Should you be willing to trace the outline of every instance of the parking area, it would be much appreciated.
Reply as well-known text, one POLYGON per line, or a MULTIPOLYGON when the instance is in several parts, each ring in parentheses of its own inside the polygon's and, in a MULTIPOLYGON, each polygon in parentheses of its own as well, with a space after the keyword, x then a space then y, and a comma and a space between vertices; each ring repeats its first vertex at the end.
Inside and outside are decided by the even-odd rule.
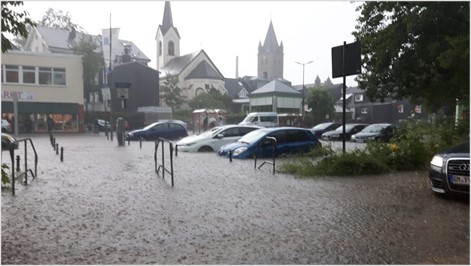
MULTIPOLYGON (((57 135, 56 140, 64 150, 64 163, 60 161, 50 143, 48 135, 32 135, 39 157, 38 177, 28 186, 19 186, 16 197, 8 191, 2 191, 2 264, 469 264, 469 202, 447 199, 434 196, 427 188, 427 172, 407 172, 375 176, 299 178, 277 173, 273 175, 269 166, 254 170, 254 160, 236 160, 232 162, 213 153, 180 153, 174 158, 175 186, 171 187, 169 178, 162 179, 154 170, 154 142, 143 142, 141 149, 137 141, 121 148, 102 134, 57 135)), ((9 162, 7 152, 2 152, 2 162, 9 162)), ((342 148, 342 142, 333 142, 337 146, 342 148)))

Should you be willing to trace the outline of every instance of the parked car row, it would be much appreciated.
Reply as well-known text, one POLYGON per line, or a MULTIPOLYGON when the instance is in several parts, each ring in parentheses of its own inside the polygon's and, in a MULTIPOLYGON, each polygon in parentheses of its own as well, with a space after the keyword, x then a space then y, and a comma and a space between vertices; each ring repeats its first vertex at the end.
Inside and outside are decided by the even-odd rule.
MULTIPOLYGON (((379 141, 385 142, 389 142, 393 136, 395 127, 393 124, 383 123, 372 124, 370 125, 362 123, 347 123, 345 126, 345 139, 349 141, 356 142, 366 142, 374 140, 379 141)), ((339 123, 332 122, 320 123, 322 124, 317 125, 311 129, 315 136, 321 139, 330 141, 331 140, 343 140, 343 125, 339 123)))

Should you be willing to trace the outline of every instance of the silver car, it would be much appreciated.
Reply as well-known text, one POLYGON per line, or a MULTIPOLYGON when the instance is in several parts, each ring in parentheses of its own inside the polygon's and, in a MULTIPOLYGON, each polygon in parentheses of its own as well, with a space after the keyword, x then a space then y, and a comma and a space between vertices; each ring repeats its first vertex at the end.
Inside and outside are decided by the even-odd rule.
POLYGON ((243 136, 248 133, 254 130, 262 128, 258 126, 252 125, 225 125, 217 127, 211 129, 198 135, 194 135, 186 137, 177 142, 178 150, 188 152, 211 152, 216 151, 222 146, 229 143, 236 141, 243 136))

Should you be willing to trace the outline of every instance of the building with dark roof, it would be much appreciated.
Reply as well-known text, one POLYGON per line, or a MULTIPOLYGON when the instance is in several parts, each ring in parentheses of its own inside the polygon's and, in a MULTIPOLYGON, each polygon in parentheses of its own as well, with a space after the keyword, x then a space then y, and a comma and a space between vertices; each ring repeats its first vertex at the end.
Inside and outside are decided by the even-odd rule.
POLYGON ((292 88, 279 80, 276 79, 254 91, 249 94, 250 104, 250 112, 267 112, 290 113, 294 113, 299 114, 301 111, 302 96, 300 92, 292 88))

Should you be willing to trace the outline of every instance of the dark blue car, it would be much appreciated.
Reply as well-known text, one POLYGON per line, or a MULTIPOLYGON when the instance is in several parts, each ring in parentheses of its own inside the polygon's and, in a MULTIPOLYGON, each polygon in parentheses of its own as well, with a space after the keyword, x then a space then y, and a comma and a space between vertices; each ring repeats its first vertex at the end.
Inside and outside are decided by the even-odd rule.
POLYGON ((265 128, 253 131, 245 135, 237 141, 223 146, 218 150, 218 155, 228 157, 231 152, 233 156, 231 157, 241 159, 250 158, 254 156, 259 157, 269 157, 273 156, 273 145, 270 137, 275 138, 276 140, 275 156, 278 156, 282 154, 290 154, 306 152, 315 147, 321 146, 321 144, 311 131, 309 129, 288 127, 279 127, 277 128, 265 128))
POLYGON ((174 140, 182 138, 188 136, 185 123, 181 121, 177 120, 169 120, 167 121, 162 121, 153 123, 141 129, 136 130, 126 133, 126 140, 140 140, 141 138, 144 140, 157 140, 158 137, 170 140, 174 140))

